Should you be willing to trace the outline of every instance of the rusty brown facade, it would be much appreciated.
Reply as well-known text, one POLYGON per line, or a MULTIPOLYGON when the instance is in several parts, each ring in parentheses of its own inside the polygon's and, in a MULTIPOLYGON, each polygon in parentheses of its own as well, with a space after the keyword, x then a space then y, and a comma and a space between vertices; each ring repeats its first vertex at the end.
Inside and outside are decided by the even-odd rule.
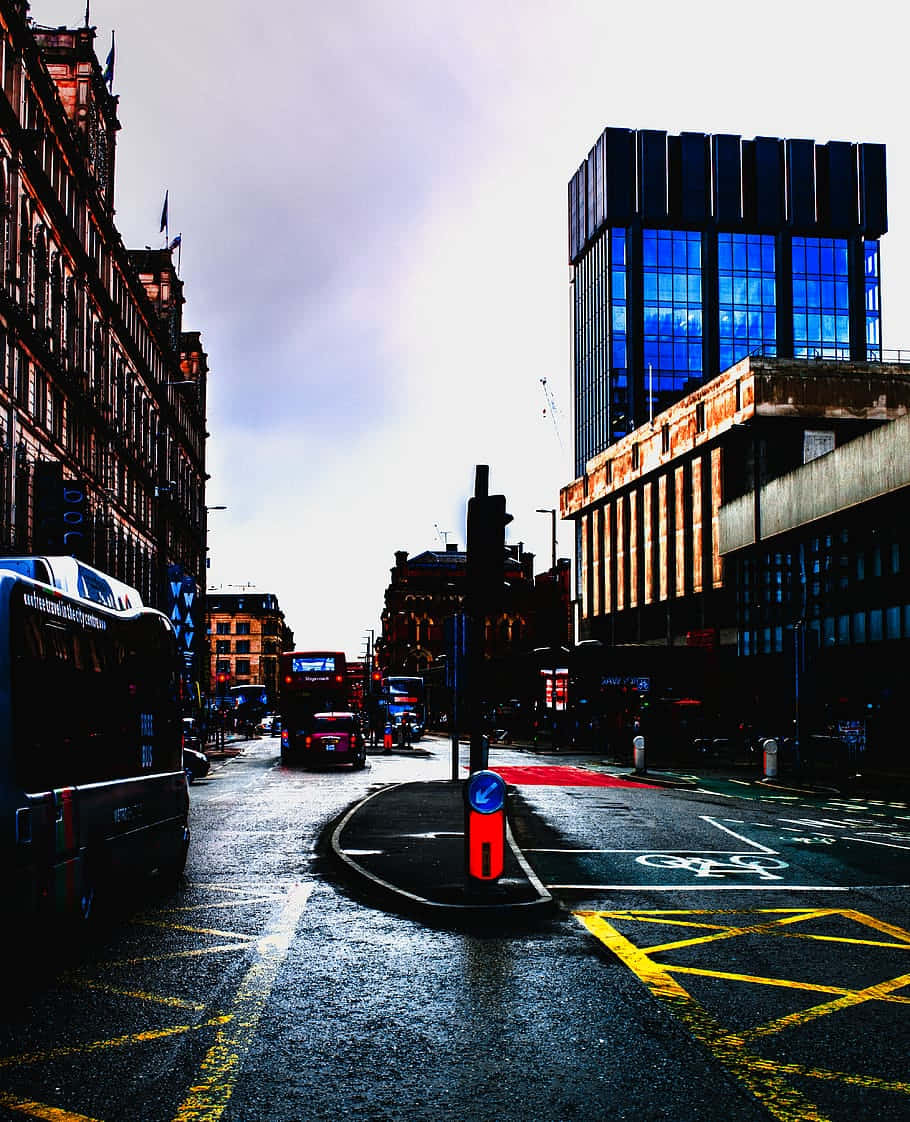
POLYGON ((213 695, 227 694, 231 687, 255 683, 264 685, 271 705, 275 703, 278 690, 279 656, 282 651, 293 649, 293 633, 287 625, 277 598, 274 594, 248 589, 240 592, 209 591, 206 598, 206 628, 209 644, 209 670, 213 695))
MULTIPOLYGON (((577 523, 581 543, 577 590, 579 602, 579 640, 599 640, 607 647, 616 647, 613 663, 634 662, 637 674, 649 666, 670 666, 662 647, 701 660, 705 648, 721 653, 729 666, 737 651, 736 575, 723 558, 718 527, 721 507, 790 472, 818 454, 843 445, 876 427, 910 413, 910 366, 900 364, 753 358, 744 360, 689 395, 588 462, 585 473, 560 491, 561 516, 577 523)), ((762 539, 760 499, 753 508, 755 542, 762 539)), ((675 661, 685 679, 685 662, 675 661)))
MULTIPOLYGON (((45 552, 36 482, 41 464, 58 463, 64 480, 78 483, 87 495, 87 528, 78 550, 80 557, 138 588, 146 602, 169 610, 169 575, 177 571, 201 591, 205 573, 205 428, 207 359, 198 333, 182 331, 183 287, 168 249, 131 251, 124 246, 113 217, 118 98, 109 92, 95 53, 93 27, 43 29, 27 18, 27 4, 8 0, 0 3, 0 493, 0 552, 45 552)), ((202 626, 188 630, 189 655, 204 667, 199 648, 202 626)))

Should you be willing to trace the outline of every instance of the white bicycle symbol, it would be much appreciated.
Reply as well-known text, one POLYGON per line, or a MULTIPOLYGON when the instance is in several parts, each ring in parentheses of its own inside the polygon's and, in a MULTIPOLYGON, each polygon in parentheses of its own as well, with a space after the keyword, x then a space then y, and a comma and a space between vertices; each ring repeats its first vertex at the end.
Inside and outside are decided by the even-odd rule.
POLYGON ((788 867, 786 862, 774 857, 756 854, 732 854, 727 862, 710 858, 669 854, 649 854, 636 858, 637 863, 650 867, 685 870, 700 878, 721 878, 729 874, 754 874, 765 880, 780 880, 784 878, 771 871, 788 867))

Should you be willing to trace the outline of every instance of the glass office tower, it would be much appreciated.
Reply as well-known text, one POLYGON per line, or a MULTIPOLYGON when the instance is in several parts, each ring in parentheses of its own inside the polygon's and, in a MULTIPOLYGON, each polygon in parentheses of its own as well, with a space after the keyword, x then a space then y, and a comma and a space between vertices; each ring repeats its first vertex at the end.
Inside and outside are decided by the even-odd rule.
POLYGON ((712 135, 608 128, 569 183, 569 242, 573 281, 575 472, 580 477, 589 459, 697 386, 750 354, 866 361, 881 359, 879 239, 887 230, 885 156, 884 145, 712 135))

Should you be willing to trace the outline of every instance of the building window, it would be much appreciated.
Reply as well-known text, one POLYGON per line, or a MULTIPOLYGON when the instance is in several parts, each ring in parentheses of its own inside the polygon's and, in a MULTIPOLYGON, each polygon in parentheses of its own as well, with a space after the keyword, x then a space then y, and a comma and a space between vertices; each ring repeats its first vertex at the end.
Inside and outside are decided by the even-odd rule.
POLYGON ((250 641, 248 640, 237 640, 235 644, 235 653, 240 654, 250 654, 250 641))
POLYGON ((249 635, 251 632, 249 621, 238 621, 236 625, 236 635, 249 635))
POLYGON ((610 334, 609 338, 610 354, 610 441, 614 440, 632 430, 627 357, 627 283, 626 260, 626 231, 621 229, 615 229, 610 231, 610 334))
POLYGON ((792 246, 794 357, 850 358, 848 258, 846 239, 793 237, 792 246))
POLYGON ((231 665, 229 660, 216 660, 216 674, 225 673, 230 673, 231 669, 231 665))
POLYGON ((216 623, 216 634, 221 635, 230 635, 230 621, 220 621, 216 623))
POLYGON ((865 283, 865 314, 867 359, 873 361, 882 359, 882 348, 880 322, 880 261, 878 240, 864 243, 865 283))
POLYGON ((237 659, 235 663, 235 671, 237 675, 250 675, 250 661, 247 659, 237 659))
POLYGON ((216 654, 230 654, 230 640, 216 640, 216 654))
POLYGON ((727 369, 749 354, 759 351, 766 355, 776 355, 776 304, 775 241, 772 235, 728 234, 718 234, 719 361, 721 371, 727 369))
POLYGON ((650 409, 658 413, 684 392, 691 380, 701 380, 703 368, 702 270, 701 234, 693 231, 647 230, 642 231, 644 339, 644 372, 651 395, 650 409))

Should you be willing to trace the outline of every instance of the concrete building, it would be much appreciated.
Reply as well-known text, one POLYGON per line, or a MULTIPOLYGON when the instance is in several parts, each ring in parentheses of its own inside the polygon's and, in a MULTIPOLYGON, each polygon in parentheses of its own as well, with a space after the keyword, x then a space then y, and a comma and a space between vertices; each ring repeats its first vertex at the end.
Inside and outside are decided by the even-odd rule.
POLYGON ((0 491, 0 553, 71 552, 139 589, 147 603, 163 608, 177 623, 189 678, 200 681, 204 665, 202 620, 197 616, 205 572, 205 421, 207 362, 198 334, 182 331, 183 286, 168 249, 134 252, 125 248, 113 218, 118 103, 95 55, 93 28, 42 28, 28 19, 26 2, 8 0, 0 6, 0 491), (69 514, 65 540, 61 512, 69 514))
POLYGON ((278 693, 279 656, 282 651, 293 649, 293 633, 285 622, 284 614, 275 595, 251 588, 236 592, 227 592, 211 588, 206 595, 206 632, 208 637, 210 663, 209 670, 213 696, 227 696, 233 687, 254 684, 264 685, 271 705, 276 702, 278 693))
MULTIPOLYGON (((860 441, 882 440, 898 459, 882 479, 900 478, 908 456, 892 423, 910 414, 910 365, 754 357, 745 359, 591 459, 583 476, 561 490, 561 515, 576 522, 581 562, 577 578, 580 639, 601 642, 600 668, 606 675, 621 673, 649 678, 648 690, 681 696, 692 693, 715 710, 750 708, 774 690, 785 708, 793 706, 790 669, 767 689, 759 682, 756 663, 737 662, 737 655, 780 655, 792 650, 793 621, 803 617, 793 609, 795 555, 791 548, 786 560, 767 541, 799 526, 785 517, 798 510, 791 498, 776 498, 773 514, 765 505, 765 492, 778 497, 793 473, 830 472, 857 459, 860 441), (756 609, 751 592, 760 588, 766 602, 756 609), (728 559, 743 552, 736 565, 728 559)), ((834 513, 851 485, 841 479, 839 492, 817 492, 818 514, 806 513, 805 522, 834 513)), ((819 609, 807 625, 819 646, 832 627, 832 614, 819 609)), ((876 494, 867 469, 858 477, 855 503, 864 504, 876 494)), ((813 497, 803 484, 803 500, 813 497)))

